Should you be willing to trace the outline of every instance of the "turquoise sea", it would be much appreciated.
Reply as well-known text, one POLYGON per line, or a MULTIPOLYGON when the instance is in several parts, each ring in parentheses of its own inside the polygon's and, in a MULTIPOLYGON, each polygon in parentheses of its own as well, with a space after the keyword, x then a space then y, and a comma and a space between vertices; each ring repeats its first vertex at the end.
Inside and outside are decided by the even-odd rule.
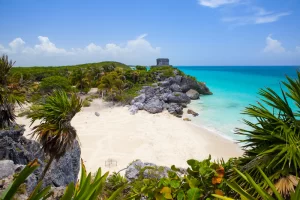
POLYGON ((241 114, 245 107, 251 104, 255 104, 259 100, 257 92, 261 88, 269 87, 279 92, 280 90, 280 82, 285 80, 285 75, 296 78, 297 74, 297 70, 300 70, 300 66, 252 66, 198 66, 176 66, 181 70, 187 74, 194 76, 200 81, 205 82, 213 93, 211 96, 201 96, 200 100, 193 101, 191 105, 194 110, 199 113, 199 117, 193 118, 194 123, 215 132, 223 135, 223 136, 234 140, 241 139, 239 135, 235 135, 234 131, 237 127, 241 128, 245 127, 241 119, 247 117, 247 116, 241 114))

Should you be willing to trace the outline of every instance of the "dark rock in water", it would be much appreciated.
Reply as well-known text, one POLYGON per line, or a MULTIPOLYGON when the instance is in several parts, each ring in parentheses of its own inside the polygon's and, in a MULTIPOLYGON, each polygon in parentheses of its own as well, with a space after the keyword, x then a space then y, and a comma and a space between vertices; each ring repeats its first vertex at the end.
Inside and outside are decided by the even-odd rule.
POLYGON ((144 110, 148 111, 148 112, 153 114, 162 112, 164 108, 163 109, 164 102, 158 99, 158 98, 154 98, 150 100, 144 105, 144 110))
POLYGON ((173 92, 182 92, 182 90, 180 86, 177 84, 175 83, 171 85, 170 88, 173 92))
POLYGON ((14 162, 10 160, 0 160, 0 179, 2 179, 9 176, 14 174, 15 169, 14 169, 15 167, 14 162))
POLYGON ((195 117, 199 115, 198 113, 190 109, 188 109, 187 112, 189 114, 191 114, 195 117))
POLYGON ((196 90, 192 89, 191 89, 186 92, 186 93, 188 97, 192 100, 196 100, 199 99, 200 95, 196 90))
POLYGON ((173 93, 168 95, 168 100, 166 100, 170 103, 190 103, 190 99, 185 93, 177 92, 173 92, 173 93))
MULTIPOLYGON (((6 137, 0 138, 0 160, 12 160, 15 165, 18 165, 20 170, 20 165, 25 165, 34 159, 38 159, 40 166, 32 175, 32 176, 28 182, 27 187, 28 192, 31 192, 35 185, 43 170, 46 163, 49 158, 46 156, 44 154, 40 144, 36 141, 27 139, 22 136, 17 139, 15 138, 4 136, 6 137)), ((71 181, 76 183, 80 167, 80 156, 81 154, 80 147, 77 141, 75 141, 73 148, 67 152, 64 156, 57 161, 53 161, 52 165, 47 173, 43 182, 43 186, 47 185, 51 185, 56 187, 68 185, 71 181)))
POLYGON ((183 113, 183 107, 180 105, 176 103, 170 103, 168 109, 168 111, 169 113, 174 115, 178 117, 181 117, 183 113))

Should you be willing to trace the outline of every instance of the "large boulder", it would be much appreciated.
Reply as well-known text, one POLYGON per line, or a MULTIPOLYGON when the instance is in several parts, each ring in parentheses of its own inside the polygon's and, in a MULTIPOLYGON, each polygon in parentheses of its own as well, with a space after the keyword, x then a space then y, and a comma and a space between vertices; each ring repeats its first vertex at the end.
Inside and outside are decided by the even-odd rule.
POLYGON ((174 92, 168 95, 168 99, 167 102, 170 103, 190 103, 190 99, 185 93, 179 92, 174 92))
POLYGON ((190 90, 186 92, 187 96, 192 100, 196 100, 200 98, 200 94, 195 90, 194 89, 190 89, 190 90))
POLYGON ((164 108, 164 106, 163 108, 164 102, 157 98, 152 98, 154 99, 150 99, 144 106, 144 110, 146 110, 148 112, 153 114, 162 112, 164 108))

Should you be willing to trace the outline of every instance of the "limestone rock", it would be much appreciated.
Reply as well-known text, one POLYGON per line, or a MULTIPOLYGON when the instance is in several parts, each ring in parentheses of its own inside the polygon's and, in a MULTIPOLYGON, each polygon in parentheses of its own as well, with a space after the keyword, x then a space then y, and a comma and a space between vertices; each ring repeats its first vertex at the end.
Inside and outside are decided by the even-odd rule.
POLYGON ((176 103, 170 103, 168 109, 168 111, 169 113, 174 115, 178 117, 182 117, 181 116, 183 113, 183 107, 180 105, 176 103))
POLYGON ((15 166, 13 161, 11 160, 0 160, 0 179, 2 179, 11 175, 14 174, 14 173, 15 169, 14 171, 15 166))
POLYGON ((129 111, 131 115, 133 115, 137 113, 139 109, 136 105, 133 105, 129 107, 129 111))
MULTIPOLYGON (((15 165, 17 165, 17 170, 22 171, 22 166, 35 159, 38 159, 40 166, 29 178, 27 190, 29 194, 36 184, 36 180, 40 177, 42 171, 48 159, 44 154, 39 143, 35 141, 27 139, 22 136, 15 140, 7 136, 0 139, 0 160, 12 160, 15 165)), ((75 141, 73 148, 67 152, 64 156, 57 161, 53 162, 43 182, 43 186, 48 185, 57 186, 65 186, 71 182, 76 182, 78 175, 80 167, 80 155, 81 153, 79 145, 77 141, 75 141)))
POLYGON ((148 111, 148 112, 153 114, 162 112, 164 108, 163 106, 164 104, 162 101, 157 98, 153 98, 144 105, 144 110, 148 111))
POLYGON ((177 92, 173 92, 173 93, 168 95, 168 100, 166 100, 170 103, 190 103, 190 99, 185 93, 177 92))
POLYGON ((196 100, 200 98, 200 94, 195 90, 193 89, 191 89, 186 92, 186 93, 188 97, 192 100, 196 100))
POLYGON ((174 83, 170 86, 170 89, 174 92, 182 92, 182 90, 180 86, 178 84, 174 83))

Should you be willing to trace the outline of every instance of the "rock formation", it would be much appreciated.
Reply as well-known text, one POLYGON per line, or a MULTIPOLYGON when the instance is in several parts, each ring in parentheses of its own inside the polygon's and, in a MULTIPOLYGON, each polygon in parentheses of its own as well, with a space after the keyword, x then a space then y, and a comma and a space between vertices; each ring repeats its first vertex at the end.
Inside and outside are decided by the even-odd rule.
MULTIPOLYGON (((32 191, 35 186, 48 159, 44 154, 40 144, 34 140, 30 140, 22 136, 25 129, 16 125, 13 129, 0 131, 0 169, 1 175, 0 179, 5 178, 3 174, 11 175, 12 172, 21 171, 25 166, 29 162, 37 158, 40 166, 29 178, 30 179, 27 183, 26 187, 28 194, 32 191), (11 171, 7 170, 7 166, 11 166, 11 171), (1 170, 4 170, 2 174, 1 170)), ((43 181, 43 186, 50 185, 56 187, 65 186, 72 182, 76 182, 77 180, 80 167, 80 158, 81 152, 80 147, 77 141, 76 141, 73 148, 69 151, 61 158, 57 161, 53 162, 43 181)))
POLYGON ((180 118, 183 113, 183 109, 191 100, 195 100, 200 98, 200 94, 205 95, 212 94, 205 84, 198 81, 192 77, 179 75, 178 70, 174 69, 174 76, 170 77, 164 77, 159 72, 155 75, 157 82, 151 86, 145 86, 138 92, 141 94, 133 99, 129 108, 129 113, 134 114, 138 112, 138 110, 144 110, 148 112, 153 114, 162 112, 164 110, 168 110, 172 114, 180 118))

